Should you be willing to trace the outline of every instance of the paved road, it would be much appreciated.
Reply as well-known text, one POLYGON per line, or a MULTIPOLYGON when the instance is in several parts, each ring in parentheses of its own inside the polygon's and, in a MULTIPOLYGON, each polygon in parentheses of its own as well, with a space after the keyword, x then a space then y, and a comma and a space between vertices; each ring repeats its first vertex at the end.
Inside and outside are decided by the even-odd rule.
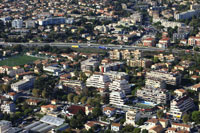
MULTIPOLYGON (((89 43, 91 44, 87 43, 10 43, 12 42, 8 43, 1 43, 0 41, 0 45, 5 46, 9 45, 7 46, 17 45, 19 44, 25 46, 31 46, 29 47, 36 46, 44 46, 46 45, 60 47, 72 47, 74 45, 78 45, 82 48, 98 48, 100 46, 106 47, 108 49, 123 49, 134 50, 138 49, 144 51, 164 51, 169 52, 169 49, 160 48, 152 47, 135 46, 131 45, 122 45, 106 44, 99 44, 89 43)), ((173 48, 172 53, 182 53, 186 51, 184 50, 178 49, 174 49, 173 48)), ((197 52, 191 51, 189 52, 193 54, 195 53, 200 54, 200 52, 197 52)))
POLYGON ((43 101, 47 101, 50 102, 50 100, 42 98, 35 97, 31 96, 19 96, 20 98, 31 99, 43 101))
POLYGON ((83 48, 91 48, 89 47, 98 48, 100 46, 107 47, 105 48, 112 49, 126 49, 133 50, 137 49, 145 51, 162 51, 166 49, 160 48, 148 47, 132 46, 122 45, 124 46, 120 45, 109 44, 107 45, 98 44, 78 43, 0 43, 0 45, 6 46, 7 45, 11 46, 13 45, 17 45, 19 44, 25 46, 44 46, 46 45, 60 47, 72 47, 74 45, 78 45, 83 48))

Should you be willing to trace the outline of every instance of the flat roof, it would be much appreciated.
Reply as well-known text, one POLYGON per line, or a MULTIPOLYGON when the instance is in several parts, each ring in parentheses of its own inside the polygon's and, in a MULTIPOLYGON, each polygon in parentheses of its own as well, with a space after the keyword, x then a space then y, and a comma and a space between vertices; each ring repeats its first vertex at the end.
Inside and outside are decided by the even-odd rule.
POLYGON ((33 123, 29 125, 28 125, 25 127, 23 128, 28 130, 40 124, 42 123, 39 121, 37 121, 33 123))
POLYGON ((51 125, 59 126, 63 124, 65 120, 65 119, 60 118, 48 115, 46 115, 40 119, 40 121, 51 125))

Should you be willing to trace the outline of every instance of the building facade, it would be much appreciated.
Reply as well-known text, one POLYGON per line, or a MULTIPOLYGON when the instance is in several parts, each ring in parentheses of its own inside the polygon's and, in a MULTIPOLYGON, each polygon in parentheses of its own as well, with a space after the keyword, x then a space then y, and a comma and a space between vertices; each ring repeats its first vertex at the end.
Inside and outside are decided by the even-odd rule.
POLYGON ((127 100, 126 97, 125 93, 122 91, 113 91, 110 93, 109 102, 111 105, 119 106, 123 106, 127 100))
POLYGON ((127 111, 126 114, 126 118, 125 125, 129 125, 136 126, 136 122, 141 118, 141 114, 138 110, 134 109, 131 109, 127 111))
POLYGON ((124 80, 126 79, 121 80, 117 79, 118 80, 114 80, 111 84, 110 82, 109 89, 111 91, 124 91, 126 95, 127 94, 130 94, 131 93, 130 86, 128 82, 129 81, 124 80))
POLYGON ((155 78, 159 80, 162 80, 166 82, 166 84, 177 86, 181 84, 181 74, 179 73, 168 72, 160 71, 149 71, 151 72, 147 72, 146 75, 147 78, 155 78))
POLYGON ((11 84, 11 89, 14 91, 19 92, 23 90, 28 89, 32 87, 33 87, 35 79, 35 77, 33 76, 27 75, 23 77, 23 80, 21 80, 15 83, 11 84))
POLYGON ((177 98, 172 100, 170 104, 170 113, 169 111, 170 115, 172 115, 173 117, 180 118, 183 116, 184 112, 185 113, 189 110, 193 108, 194 108, 194 103, 192 99, 190 97, 186 96, 181 96, 183 97, 177 97, 177 98))
POLYGON ((17 19, 16 19, 12 21, 12 27, 15 28, 22 28, 23 26, 23 20, 17 19))
POLYGON ((99 74, 94 74, 86 80, 86 86, 88 87, 103 88, 107 88, 108 87, 108 83, 110 83, 110 79, 107 75, 99 74))

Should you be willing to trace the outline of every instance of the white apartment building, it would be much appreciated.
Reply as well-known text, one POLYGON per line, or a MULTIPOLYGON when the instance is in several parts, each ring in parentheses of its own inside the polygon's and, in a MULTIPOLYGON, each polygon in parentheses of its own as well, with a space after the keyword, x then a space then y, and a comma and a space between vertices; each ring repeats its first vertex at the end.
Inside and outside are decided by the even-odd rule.
POLYGON ((17 19, 16 19, 12 21, 12 27, 15 28, 22 28, 23 24, 23 20, 17 19))
POLYGON ((100 71, 103 72, 107 72, 112 70, 115 71, 122 67, 124 64, 123 62, 112 62, 114 63, 103 64, 99 66, 100 71))
POLYGON ((190 97, 186 96, 181 96, 183 97, 177 97, 177 98, 172 100, 170 104, 170 112, 169 112, 173 117, 180 118, 182 117, 184 113, 185 113, 189 110, 193 108, 194 108, 194 103, 192 99, 190 97))
POLYGON ((60 68, 53 66, 46 66, 48 67, 43 66, 43 70, 48 72, 53 73, 60 72, 61 71, 60 68))
POLYGON ((186 25, 183 23, 171 21, 169 21, 165 19, 157 18, 153 18, 153 21, 154 23, 161 22, 161 25, 167 28, 170 27, 175 28, 177 26, 178 27, 182 27, 186 25))
POLYGON ((101 74, 94 74, 86 80, 86 86, 88 87, 103 88, 107 88, 108 87, 108 83, 110 83, 110 79, 109 76, 101 74))
POLYGON ((137 91, 136 95, 137 97, 149 102, 153 102, 155 104, 166 104, 168 100, 169 101, 171 97, 171 96, 169 92, 167 91, 169 90, 159 88, 155 88, 146 86, 138 90, 137 91))
POLYGON ((28 20, 24 23, 26 24, 26 28, 35 28, 36 24, 35 25, 35 21, 31 20, 28 20))
POLYGON ((143 18, 142 14, 139 12, 135 12, 131 15, 130 16, 130 17, 134 23, 139 22, 141 22, 143 18))
POLYGON ((131 109, 127 111, 126 114, 126 118, 125 125, 129 125, 136 126, 136 122, 141 118, 141 114, 138 110, 134 109, 131 109))
POLYGON ((113 71, 109 71, 109 72, 102 73, 105 75, 109 76, 109 77, 112 81, 116 79, 128 79, 128 74, 124 72, 113 71))
POLYGON ((122 57, 121 52, 117 49, 109 51, 109 55, 110 59, 116 60, 120 60, 122 57))
POLYGON ((147 72, 146 75, 147 78, 154 78, 160 80, 162 80, 166 82, 166 84, 174 85, 176 86, 181 84, 181 74, 179 73, 166 72, 160 71, 149 71, 151 72, 147 72))
POLYGON ((54 18, 47 18, 43 20, 40 20, 39 19, 38 24, 43 26, 52 25, 61 24, 65 24, 66 22, 66 18, 62 17, 56 17, 54 18))
POLYGON ((11 84, 11 89, 14 91, 18 92, 23 90, 28 89, 32 87, 33 87, 35 79, 35 77, 30 75, 27 75, 23 77, 23 79, 15 83, 11 84))
POLYGON ((20 69, 12 69, 7 71, 7 75, 11 76, 12 77, 16 76, 16 74, 23 73, 25 72, 23 68, 18 68, 20 69))
POLYGON ((0 122, 0 133, 7 133, 7 131, 11 128, 12 124, 10 121, 2 120, 0 122))
POLYGON ((123 106, 125 103, 127 99, 126 100, 126 96, 124 92, 122 91, 114 91, 110 93, 109 103, 113 105, 119 106, 123 106))
POLYGON ((81 69, 83 72, 87 71, 91 71, 95 70, 98 66, 100 62, 96 59, 94 58, 90 58, 86 60, 81 62, 81 69))
POLYGON ((84 88, 85 86, 85 85, 82 81, 78 80, 62 80, 60 81, 64 84, 62 85, 69 86, 77 86, 81 88, 84 88))
POLYGON ((7 114, 15 112, 15 107, 16 107, 14 103, 12 102, 3 102, 5 103, 1 104, 1 110, 3 113, 7 113, 7 114))
POLYGON ((111 83, 110 82, 109 89, 111 91, 124 91, 125 94, 130 94, 131 93, 130 86, 127 80, 123 79, 124 80, 117 79, 115 80, 111 83))
POLYGON ((107 33, 109 30, 110 29, 106 26, 105 25, 101 26, 98 26, 94 27, 94 30, 97 30, 103 33, 107 33))
POLYGON ((188 10, 188 11, 177 14, 175 14, 174 18, 177 20, 184 19, 188 19, 193 17, 194 16, 198 15, 199 11, 197 10, 188 10))
POLYGON ((154 88, 159 88, 166 89, 166 85, 165 81, 153 78, 146 78, 145 83, 146 86, 150 86, 154 88))

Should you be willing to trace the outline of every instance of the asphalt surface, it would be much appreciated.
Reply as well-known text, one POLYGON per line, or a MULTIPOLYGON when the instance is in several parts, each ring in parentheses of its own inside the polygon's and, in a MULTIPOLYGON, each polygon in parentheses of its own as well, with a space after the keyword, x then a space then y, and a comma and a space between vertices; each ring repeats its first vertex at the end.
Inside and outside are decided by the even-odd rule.
POLYGON ((137 46, 123 45, 118 45, 110 44, 106 45, 98 44, 78 43, 15 43, 9 42, 11 43, 0 43, 0 45, 5 46, 11 46, 21 44, 19 45, 27 46, 31 46, 29 47, 36 46, 44 46, 46 45, 60 47, 72 47, 73 45, 77 45, 81 47, 79 48, 99 48, 99 46, 105 47, 107 49, 123 49, 134 50, 138 49, 144 51, 161 51, 166 50, 162 48, 148 47, 137 46))

